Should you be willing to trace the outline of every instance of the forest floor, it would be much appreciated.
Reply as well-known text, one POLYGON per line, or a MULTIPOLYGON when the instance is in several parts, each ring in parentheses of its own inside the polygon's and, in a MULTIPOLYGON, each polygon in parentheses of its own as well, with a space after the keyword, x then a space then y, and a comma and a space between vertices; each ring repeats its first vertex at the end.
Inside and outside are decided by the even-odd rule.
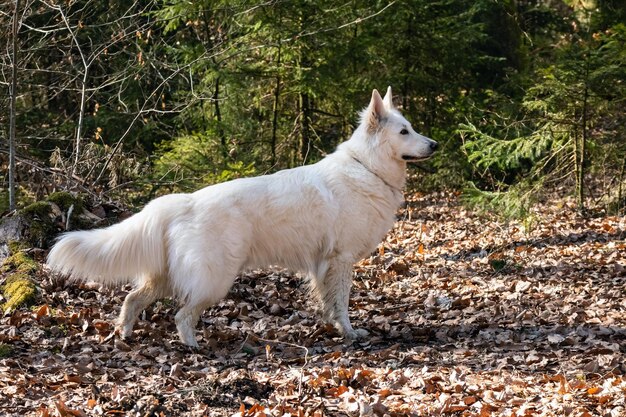
POLYGON ((462 207, 453 193, 413 196, 393 229, 376 253, 356 266, 351 307, 352 324, 371 333, 366 341, 346 343, 330 328, 321 324, 301 279, 284 271, 256 271, 240 277, 226 300, 205 312, 198 327, 200 349, 195 351, 178 343, 173 318, 176 306, 169 300, 158 302, 144 312, 131 341, 121 341, 113 332, 113 324, 128 288, 104 289, 52 280, 43 269, 39 272, 37 301, 33 307, 17 310, 0 318, 0 415, 5 416, 323 416, 626 416, 626 217, 580 217, 569 200, 555 200, 537 207, 534 227, 528 231, 518 224, 505 224, 462 207))

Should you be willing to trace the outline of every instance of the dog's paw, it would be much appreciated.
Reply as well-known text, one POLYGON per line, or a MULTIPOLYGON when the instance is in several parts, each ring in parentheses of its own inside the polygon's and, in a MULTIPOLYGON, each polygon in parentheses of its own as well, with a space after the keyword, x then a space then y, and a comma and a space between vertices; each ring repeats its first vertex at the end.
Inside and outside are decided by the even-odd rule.
POLYGON ((132 334, 133 331, 132 326, 126 325, 118 325, 115 327, 115 331, 114 333, 118 334, 121 339, 124 340, 128 340, 131 338, 132 334))
POLYGON ((193 341, 189 341, 189 343, 186 343, 187 346, 193 350, 199 350, 200 348, 200 347, 197 341, 194 339, 193 341))
POLYGON ((350 330, 345 332, 344 337, 349 340, 353 341, 360 340, 367 338, 369 336, 369 332, 364 329, 352 329, 350 330))
POLYGON ((184 332, 179 332, 179 336, 181 343, 192 349, 196 350, 200 348, 198 342, 195 337, 193 330, 191 330, 191 331, 183 333, 184 332))

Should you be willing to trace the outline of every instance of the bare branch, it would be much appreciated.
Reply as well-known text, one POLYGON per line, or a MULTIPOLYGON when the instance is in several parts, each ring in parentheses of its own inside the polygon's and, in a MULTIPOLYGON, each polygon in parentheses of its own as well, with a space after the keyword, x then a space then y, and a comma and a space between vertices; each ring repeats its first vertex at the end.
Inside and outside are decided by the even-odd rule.
POLYGON ((18 25, 18 17, 20 6, 20 0, 15 0, 12 29, 12 49, 11 58, 12 62, 11 69, 10 107, 9 143, 9 206, 10 210, 14 210, 16 206, 15 195, 16 190, 15 183, 15 173, 16 135, 16 105, 17 83, 17 47, 18 25))
MULTIPOLYGON (((97 177, 93 182, 92 186, 99 182, 114 156, 120 148, 125 138, 130 132, 136 122, 145 111, 149 100, 155 96, 161 89, 164 86, 172 79, 180 73, 200 61, 206 58, 206 54, 202 54, 191 62, 179 68, 162 81, 152 92, 144 102, 139 112, 135 116, 125 131, 115 145, 97 177)), ((90 177, 95 166, 87 173, 87 177, 90 177)))

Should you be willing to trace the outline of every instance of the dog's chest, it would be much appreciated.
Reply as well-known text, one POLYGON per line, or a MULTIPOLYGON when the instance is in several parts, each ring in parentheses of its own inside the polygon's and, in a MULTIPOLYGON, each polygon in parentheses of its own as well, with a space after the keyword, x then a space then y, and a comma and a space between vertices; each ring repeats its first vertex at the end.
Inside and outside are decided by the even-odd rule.
POLYGON ((394 200, 384 199, 379 197, 359 198, 355 197, 342 213, 337 220, 337 224, 340 231, 338 238, 339 247, 340 251, 351 252, 359 259, 371 253, 394 225, 396 211, 401 203, 394 200))

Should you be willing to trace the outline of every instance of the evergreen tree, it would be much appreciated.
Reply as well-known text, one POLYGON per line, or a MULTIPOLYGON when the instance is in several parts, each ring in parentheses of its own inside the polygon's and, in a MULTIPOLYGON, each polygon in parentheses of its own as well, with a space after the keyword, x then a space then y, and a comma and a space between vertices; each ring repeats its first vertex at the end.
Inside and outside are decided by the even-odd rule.
POLYGON ((468 154, 468 161, 492 178, 492 192, 480 194, 473 186, 468 196, 473 201, 501 206, 508 215, 522 215, 545 185, 570 183, 580 211, 585 210, 585 184, 587 172, 598 168, 600 159, 606 161, 606 146, 618 150, 617 160, 623 160, 625 154, 623 146, 624 129, 609 128, 611 119, 624 119, 622 105, 624 94, 623 82, 626 78, 623 47, 625 38, 622 24, 611 28, 594 28, 592 15, 599 11, 571 9, 572 29, 562 41, 548 65, 535 71, 534 84, 526 91, 520 110, 525 114, 522 121, 504 114, 498 117, 494 127, 502 137, 497 137, 472 124, 462 125, 460 131, 468 139, 464 146, 468 154))
MULTIPOLYGON (((150 0, 132 3, 79 0, 68 3, 26 2, 20 32, 19 75, 16 125, 20 133, 17 172, 28 177, 23 192, 46 193, 45 183, 55 187, 82 188, 123 198, 154 195, 317 161, 348 136, 373 88, 394 87, 396 102, 418 130, 440 142, 442 151, 429 163, 438 173, 421 178, 420 185, 458 187, 471 181, 471 200, 506 206, 508 212, 522 214, 543 188, 556 183, 569 185, 581 208, 590 190, 584 183, 590 175, 608 178, 602 191, 607 206, 619 210, 625 203, 624 78, 624 6, 622 2, 445 0, 436 2, 417 0, 372 2, 361 0, 344 2, 299 0, 287 2, 150 0)), ((2 6, 0 35, 10 51, 12 4, 2 6)), ((4 95, 0 117, 2 137, 9 136, 8 95, 4 95)), ((6 53, 0 61, 5 84, 9 86, 11 61, 6 53)))

